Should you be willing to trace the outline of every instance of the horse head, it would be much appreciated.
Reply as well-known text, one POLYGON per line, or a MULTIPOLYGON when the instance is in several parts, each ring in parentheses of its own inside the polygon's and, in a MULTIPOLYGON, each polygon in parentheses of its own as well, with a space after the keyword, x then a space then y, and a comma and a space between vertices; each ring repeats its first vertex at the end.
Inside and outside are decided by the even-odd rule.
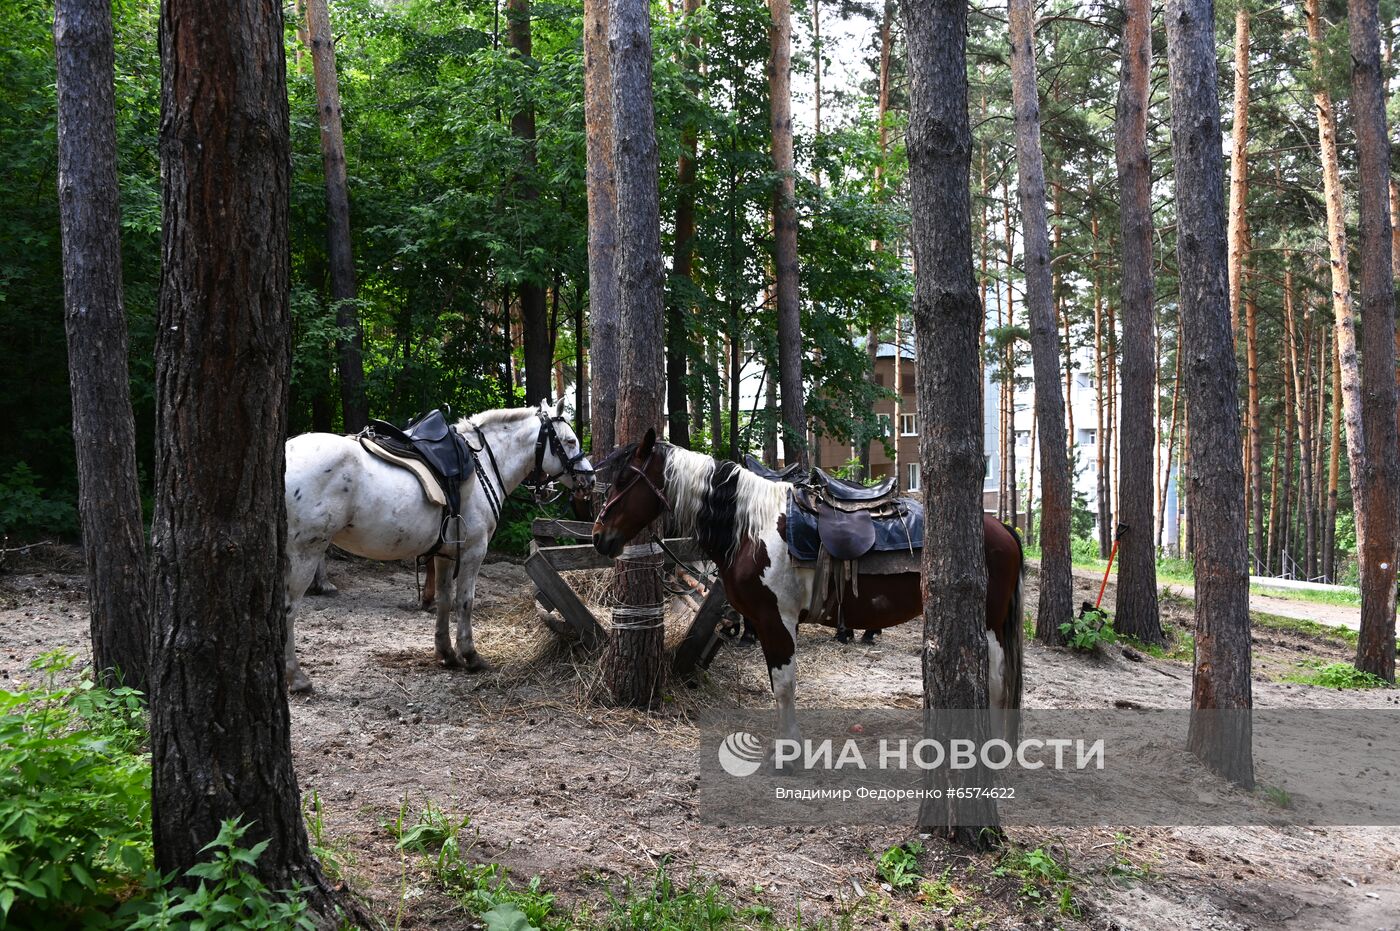
POLYGON ((591 491, 594 480, 594 470, 583 450, 581 443, 564 416, 565 399, 561 398, 555 404, 543 400, 536 412, 540 422, 535 454, 535 467, 529 480, 533 484, 544 485, 557 479, 573 490, 576 498, 580 495, 586 497, 591 491))
POLYGON ((600 466, 609 465, 616 473, 608 495, 593 524, 593 544, 602 555, 615 558, 621 553, 626 544, 671 507, 664 492, 666 445, 658 442, 655 429, 649 429, 642 443, 621 447, 609 455, 600 466))

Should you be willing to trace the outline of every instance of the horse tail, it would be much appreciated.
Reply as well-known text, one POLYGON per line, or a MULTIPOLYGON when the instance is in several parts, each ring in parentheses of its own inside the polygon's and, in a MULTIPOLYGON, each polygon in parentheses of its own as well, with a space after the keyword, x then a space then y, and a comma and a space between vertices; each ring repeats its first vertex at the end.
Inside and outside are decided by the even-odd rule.
POLYGON ((1008 525, 1007 529, 1016 543, 1018 556, 1017 577, 1008 609, 1003 647, 1005 670, 1004 689, 1007 707, 1014 713, 1010 715, 1007 738, 1014 744, 1019 736, 1019 711, 1022 705, 1024 656, 1024 592, 1025 566, 1024 550, 1021 538, 1016 528, 1008 525))

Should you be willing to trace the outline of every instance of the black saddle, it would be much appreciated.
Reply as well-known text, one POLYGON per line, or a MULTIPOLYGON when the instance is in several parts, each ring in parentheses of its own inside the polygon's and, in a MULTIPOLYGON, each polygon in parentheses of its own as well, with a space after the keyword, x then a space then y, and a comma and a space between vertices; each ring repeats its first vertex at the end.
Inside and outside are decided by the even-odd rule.
POLYGON ((874 486, 866 486, 851 482, 833 476, 819 468, 813 470, 810 483, 821 490, 824 496, 834 501, 852 503, 880 504, 892 498, 895 490, 895 478, 889 475, 874 486))
POLYGON ((460 514, 460 486, 475 471, 475 459, 464 438, 447 419, 442 410, 436 409, 415 420, 404 430, 384 421, 371 420, 364 434, 366 438, 397 455, 417 459, 425 463, 443 489, 448 500, 448 514, 444 517, 455 517, 460 514))
POLYGON ((796 484, 806 483, 809 479, 809 473, 802 466, 800 462, 792 463, 780 470, 775 470, 767 466, 751 454, 746 453, 744 457, 744 467, 749 471, 770 481, 781 481, 796 484))

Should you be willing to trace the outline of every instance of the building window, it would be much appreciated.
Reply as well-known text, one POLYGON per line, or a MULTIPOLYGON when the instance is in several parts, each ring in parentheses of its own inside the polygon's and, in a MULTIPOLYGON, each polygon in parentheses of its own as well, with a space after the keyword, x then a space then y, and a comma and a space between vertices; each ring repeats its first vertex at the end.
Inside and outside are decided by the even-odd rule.
POLYGON ((914 436, 918 435, 918 430, 917 413, 904 413, 900 415, 900 427, 902 436, 914 436))
POLYGON ((1087 446, 1096 444, 1097 439, 1097 431, 1094 429, 1079 429, 1079 444, 1087 446))
POLYGON ((1028 446, 1030 439, 1030 431, 1016 431, 1016 444, 1019 446, 1028 446))
POLYGON ((878 414, 877 419, 879 427, 879 435, 882 437, 888 437, 892 435, 892 419, 890 414, 878 414))
POLYGON ((916 491, 920 490, 920 464, 916 462, 906 464, 907 478, 906 490, 911 491, 916 491))

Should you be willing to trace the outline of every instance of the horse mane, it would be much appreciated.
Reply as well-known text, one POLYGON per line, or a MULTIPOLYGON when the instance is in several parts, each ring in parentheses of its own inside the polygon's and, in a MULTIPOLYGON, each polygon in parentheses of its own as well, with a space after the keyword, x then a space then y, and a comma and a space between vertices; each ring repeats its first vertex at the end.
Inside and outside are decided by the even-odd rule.
POLYGON ((729 461, 718 461, 709 456, 667 444, 664 479, 678 531, 683 534, 694 534, 706 550, 723 553, 732 561, 741 543, 758 539, 763 532, 775 527, 776 520, 785 508, 791 484, 764 479, 729 461))
POLYGON ((463 419, 458 426, 469 424, 479 427, 484 427, 496 424, 506 424, 524 420, 535 416, 539 411, 535 408, 525 408, 493 409, 477 413, 463 419))

